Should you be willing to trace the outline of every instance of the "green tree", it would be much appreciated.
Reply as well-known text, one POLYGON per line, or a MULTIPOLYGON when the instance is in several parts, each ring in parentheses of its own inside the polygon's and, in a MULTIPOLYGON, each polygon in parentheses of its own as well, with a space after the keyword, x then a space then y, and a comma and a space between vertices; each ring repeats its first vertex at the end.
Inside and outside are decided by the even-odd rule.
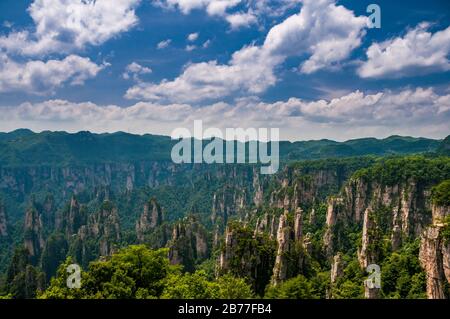
POLYGON ((223 299, 251 299, 254 295, 251 286, 242 278, 237 278, 228 274, 223 276, 219 277, 216 284, 218 288, 218 298, 223 299))
POLYGON ((66 271, 67 267, 72 261, 70 258, 59 268, 56 278, 52 279, 50 287, 39 297, 45 299, 49 298, 62 299, 70 298, 105 299, 160 298, 167 283, 167 278, 177 271, 178 267, 171 266, 167 257, 168 252, 167 249, 151 250, 143 246, 130 246, 121 250, 106 260, 102 261, 92 262, 89 266, 88 271, 82 273, 81 289, 68 289, 66 283, 68 275, 66 271))
POLYGON ((307 278, 302 275, 290 279, 279 285, 275 286, 269 286, 266 293, 265 297, 271 299, 313 299, 317 297, 313 292, 313 287, 311 283, 307 278))
POLYGON ((450 206, 450 179, 444 181, 432 189, 432 199, 434 204, 441 206, 450 206))
POLYGON ((217 288, 214 284, 208 281, 206 273, 203 271, 198 271, 192 274, 188 273, 182 274, 181 273, 173 274, 168 277, 166 285, 161 298, 168 299, 211 299, 217 296, 218 293, 217 288))
POLYGON ((364 287, 361 283, 352 281, 353 280, 346 280, 340 284, 337 289, 333 289, 333 298, 340 299, 362 299, 364 296, 364 287))
POLYGON ((382 292, 386 298, 421 298, 425 296, 425 275, 418 259, 420 240, 415 241, 404 245, 400 251, 392 253, 389 257, 386 258, 381 267, 382 292))
POLYGON ((6 292, 16 299, 31 299, 35 297, 38 290, 43 290, 45 283, 45 278, 43 273, 38 268, 31 265, 28 252, 24 247, 16 248, 16 249, 7 272, 6 292))
POLYGON ((51 277, 55 275, 59 265, 64 261, 67 254, 68 248, 67 242, 62 234, 52 234, 47 240, 42 254, 41 261, 41 265, 42 269, 46 275, 46 279, 49 281, 51 277))
POLYGON ((342 277, 337 279, 337 281, 332 285, 331 290, 331 294, 332 298, 337 299, 364 299, 364 285, 363 283, 365 275, 361 268, 356 256, 351 257, 347 255, 344 255, 344 259, 347 263, 342 277))
POLYGON ((89 297, 85 290, 83 288, 83 283, 89 275, 81 270, 81 289, 70 289, 67 284, 67 280, 69 275, 70 275, 67 270, 69 265, 73 264, 73 260, 70 256, 59 266, 55 277, 52 278, 49 286, 46 290, 41 293, 37 295, 38 299, 84 299, 89 297))

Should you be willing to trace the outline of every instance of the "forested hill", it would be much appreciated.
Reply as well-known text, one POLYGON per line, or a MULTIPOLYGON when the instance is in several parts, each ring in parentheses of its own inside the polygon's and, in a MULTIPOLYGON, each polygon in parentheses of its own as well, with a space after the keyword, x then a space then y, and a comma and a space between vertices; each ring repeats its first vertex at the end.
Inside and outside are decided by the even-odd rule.
POLYGON ((447 136, 441 143, 438 149, 438 153, 444 155, 450 156, 450 136, 447 136))
MULTIPOLYGON (((165 136, 147 135, 136 135, 120 132, 109 134, 96 134, 88 132, 80 132, 73 134, 65 132, 47 132, 35 133, 29 130, 22 129, 7 133, 0 133, 0 165, 5 166, 58 165, 73 165, 89 163, 146 161, 169 161, 172 147, 176 142, 165 136)), ((444 151, 449 149, 442 145, 442 141, 424 138, 419 138, 392 136, 385 139, 368 138, 339 142, 328 140, 292 142, 280 142, 280 155, 282 160, 291 160, 314 159, 371 155, 382 156, 387 155, 420 153, 437 151, 439 148, 444 151)))

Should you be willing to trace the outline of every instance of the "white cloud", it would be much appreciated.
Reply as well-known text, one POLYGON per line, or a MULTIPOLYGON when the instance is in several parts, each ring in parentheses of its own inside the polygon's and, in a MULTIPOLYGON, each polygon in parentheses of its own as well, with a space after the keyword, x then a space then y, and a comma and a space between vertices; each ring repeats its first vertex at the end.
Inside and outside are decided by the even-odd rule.
POLYGON ((188 35, 187 40, 191 42, 193 42, 197 40, 199 36, 199 33, 192 33, 188 35))
POLYGON ((398 126, 403 128, 409 126, 414 127, 424 125, 442 125, 447 127, 442 134, 448 134, 448 122, 450 118, 450 94, 439 95, 431 88, 418 88, 396 91, 387 90, 370 94, 364 93, 358 90, 330 100, 323 100, 307 101, 296 98, 290 98, 289 100, 272 103, 264 103, 257 100, 244 98, 236 101, 235 105, 229 107, 219 114, 226 119, 227 114, 231 114, 230 123, 234 123, 240 116, 247 121, 265 123, 271 123, 283 128, 285 123, 292 119, 305 121, 319 125, 324 124, 331 126, 364 127, 390 127, 389 131, 398 126))
POLYGON ((97 65, 87 58, 83 58, 75 55, 71 55, 62 60, 34 61, 29 61, 25 63, 19 63, 12 60, 5 54, 0 54, 0 92, 18 91, 41 95, 54 93, 54 90, 62 86, 66 83, 70 85, 82 85, 87 79, 95 77, 106 65, 97 65))
POLYGON ((151 73, 152 71, 150 68, 141 66, 141 65, 135 62, 133 62, 126 67, 126 71, 130 73, 147 74, 151 73))
POLYGON ((51 53, 66 53, 82 49, 87 45, 99 45, 123 32, 127 31, 139 21, 135 14, 135 9, 141 0, 123 0, 115 1, 113 6, 110 0, 35 0, 27 9, 35 25, 35 30, 31 32, 26 30, 11 33, 7 36, 0 37, 0 47, 8 51, 25 55, 43 55, 51 53))
POLYGON ((216 61, 205 62, 188 65, 180 76, 172 81, 164 80, 158 84, 148 83, 140 83, 129 89, 125 96, 130 99, 140 99, 158 101, 158 100, 169 101, 178 103, 191 102, 199 102, 204 100, 217 99, 228 95, 232 92, 241 90, 253 93, 260 93, 265 90, 268 86, 275 84, 276 78, 273 72, 273 68, 278 60, 262 56, 262 51, 259 47, 251 46, 243 49, 235 53, 228 65, 221 65, 216 61))
POLYGON ((198 47, 194 45, 187 45, 185 49, 186 51, 190 52, 196 49, 198 47))
POLYGON ((249 12, 240 12, 238 13, 231 14, 226 17, 226 18, 232 29, 237 29, 243 27, 248 27, 253 24, 256 24, 258 20, 257 19, 257 18, 253 13, 249 12))
POLYGON ((91 103, 72 103, 67 101, 53 100, 37 104, 25 103, 15 107, 4 107, 0 113, 0 124, 5 131, 21 127, 27 127, 37 130, 62 130, 77 131, 86 129, 98 132, 130 131, 134 133, 149 133, 149 127, 152 133, 169 135, 173 129, 180 127, 192 128, 193 120, 202 119, 205 127, 216 127, 223 129, 230 127, 279 127, 283 139, 297 140, 330 138, 340 140, 370 136, 381 137, 394 134, 442 138, 449 134, 450 106, 450 94, 438 94, 431 88, 418 88, 396 91, 385 91, 368 94, 358 91, 330 100, 305 101, 297 98, 271 103, 265 103, 253 98, 240 99, 231 104, 221 102, 207 105, 199 108, 186 104, 163 105, 152 103, 141 102, 128 107, 121 107, 114 105, 101 106, 91 103))
POLYGON ((208 15, 225 19, 230 25, 232 30, 258 23, 259 19, 274 17, 278 17, 282 15, 288 10, 298 5, 303 0, 153 0, 153 4, 170 9, 179 9, 183 14, 188 14, 194 10, 204 10, 208 15))
POLYGON ((415 74, 428 73, 436 71, 446 71, 450 70, 450 62, 448 58, 450 51, 450 27, 435 33, 428 32, 430 25, 426 23, 422 23, 415 28, 407 32, 403 37, 399 37, 380 43, 375 43, 371 45, 367 51, 367 59, 358 70, 359 76, 363 78, 392 77, 400 77, 411 74, 415 74))
POLYGON ((202 47, 205 49, 209 47, 211 43, 211 39, 210 41, 209 39, 203 43, 202 47))
POLYGON ((413 123, 435 121, 439 121, 450 116, 450 105, 445 101, 450 95, 445 95, 441 96, 435 93, 433 89, 428 89, 418 88, 414 90, 409 89, 397 92, 390 91, 386 91, 373 94, 365 94, 359 91, 356 91, 342 97, 333 99, 329 101, 324 100, 307 103, 297 100, 291 100, 290 110, 291 114, 298 114, 313 121, 332 123, 344 123, 348 125, 355 123, 366 124, 370 126, 375 125, 405 125, 403 122, 413 123), (438 118, 442 115, 442 119, 438 118))
POLYGON ((133 62, 127 66, 124 73, 122 74, 123 78, 127 80, 133 77, 134 80, 139 80, 139 75, 143 75, 152 73, 152 71, 150 68, 142 66, 135 62, 133 62))
POLYGON ((308 54, 309 58, 301 65, 301 72, 309 74, 321 69, 327 68, 348 58, 351 52, 361 44, 362 38, 365 34, 365 30, 368 20, 366 16, 356 17, 353 12, 340 5, 336 5, 333 0, 304 0, 301 12, 288 18, 282 23, 272 28, 267 37, 265 43, 265 47, 273 54, 293 55, 308 54))
POLYGON ((168 7, 175 7, 179 9, 185 14, 189 13, 195 9, 204 9, 211 15, 224 15, 227 10, 234 7, 243 1, 239 0, 167 0, 163 0, 162 4, 168 7))
POLYGON ((168 122, 180 120, 184 116, 192 110, 190 106, 184 105, 178 105, 162 106, 149 103, 138 103, 130 107, 123 108, 115 105, 100 106, 90 102, 80 103, 73 103, 62 100, 50 100, 40 103, 33 104, 31 103, 24 103, 15 108, 10 110, 16 117, 28 120, 47 121, 65 121, 72 120, 91 121, 96 122, 100 120, 105 121, 133 121, 139 118, 145 120, 155 120, 168 122))
POLYGON ((172 41, 171 39, 167 39, 162 41, 157 44, 157 49, 159 49, 159 50, 167 48, 171 43, 172 41))
POLYGON ((130 99, 140 99, 157 101, 182 102, 196 102, 221 98, 241 91, 245 93, 257 94, 261 93, 276 83, 275 68, 283 63, 290 56, 301 56, 306 54, 310 57, 302 64, 301 69, 303 73, 311 73, 321 69, 333 67, 338 63, 348 58, 353 49, 360 45, 368 21, 366 17, 355 17, 353 13, 342 6, 336 6, 333 0, 303 0, 304 4, 299 14, 293 15, 271 29, 267 35, 264 44, 260 46, 249 45, 234 53, 228 64, 220 64, 216 61, 212 61, 192 64, 187 65, 179 77, 171 81, 165 80, 158 84, 150 83, 141 83, 129 89, 125 96, 130 99))

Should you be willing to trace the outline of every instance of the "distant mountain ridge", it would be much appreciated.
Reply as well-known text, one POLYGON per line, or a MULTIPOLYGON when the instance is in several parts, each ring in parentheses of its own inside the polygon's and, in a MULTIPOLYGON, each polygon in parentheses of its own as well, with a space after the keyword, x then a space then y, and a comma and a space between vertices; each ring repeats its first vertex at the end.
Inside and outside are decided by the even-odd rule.
MULTIPOLYGON (((20 129, 7 133, 0 133, 0 165, 4 166, 55 165, 81 165, 87 163, 120 162, 151 161, 170 161, 170 155, 173 145, 177 142, 166 136, 150 135, 135 135, 122 132, 97 134, 86 131, 75 133, 45 131, 38 134, 26 129, 20 129)), ((334 158, 373 155, 377 156, 394 155, 434 152, 441 150, 448 152, 448 138, 444 141, 422 138, 392 136, 385 139, 366 138, 350 140, 345 142, 338 142, 330 140, 304 141, 294 142, 280 141, 280 156, 283 161, 313 159, 334 158)))

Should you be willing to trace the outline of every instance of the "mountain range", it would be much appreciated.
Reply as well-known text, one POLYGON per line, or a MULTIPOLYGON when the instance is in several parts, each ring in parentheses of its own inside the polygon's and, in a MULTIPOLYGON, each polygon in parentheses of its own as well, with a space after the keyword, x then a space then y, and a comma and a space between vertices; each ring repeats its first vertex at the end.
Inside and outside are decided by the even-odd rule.
MULTIPOLYGON (((115 163, 139 161, 170 161, 170 155, 172 147, 177 141, 171 140, 170 137, 153 135, 135 135, 123 132, 98 134, 87 132, 80 132, 72 134, 65 132, 55 132, 45 131, 38 134, 24 128, 8 133, 0 133, 0 166, 61 165, 79 165, 85 163, 104 163, 111 162, 115 163)), ((437 151, 443 141, 423 138, 392 136, 384 139, 367 138, 350 140, 345 142, 339 142, 328 140, 290 142, 280 141, 280 156, 282 161, 346 157, 371 155, 378 156, 413 154, 437 151)), ((445 146, 449 142, 447 137, 445 146)))

